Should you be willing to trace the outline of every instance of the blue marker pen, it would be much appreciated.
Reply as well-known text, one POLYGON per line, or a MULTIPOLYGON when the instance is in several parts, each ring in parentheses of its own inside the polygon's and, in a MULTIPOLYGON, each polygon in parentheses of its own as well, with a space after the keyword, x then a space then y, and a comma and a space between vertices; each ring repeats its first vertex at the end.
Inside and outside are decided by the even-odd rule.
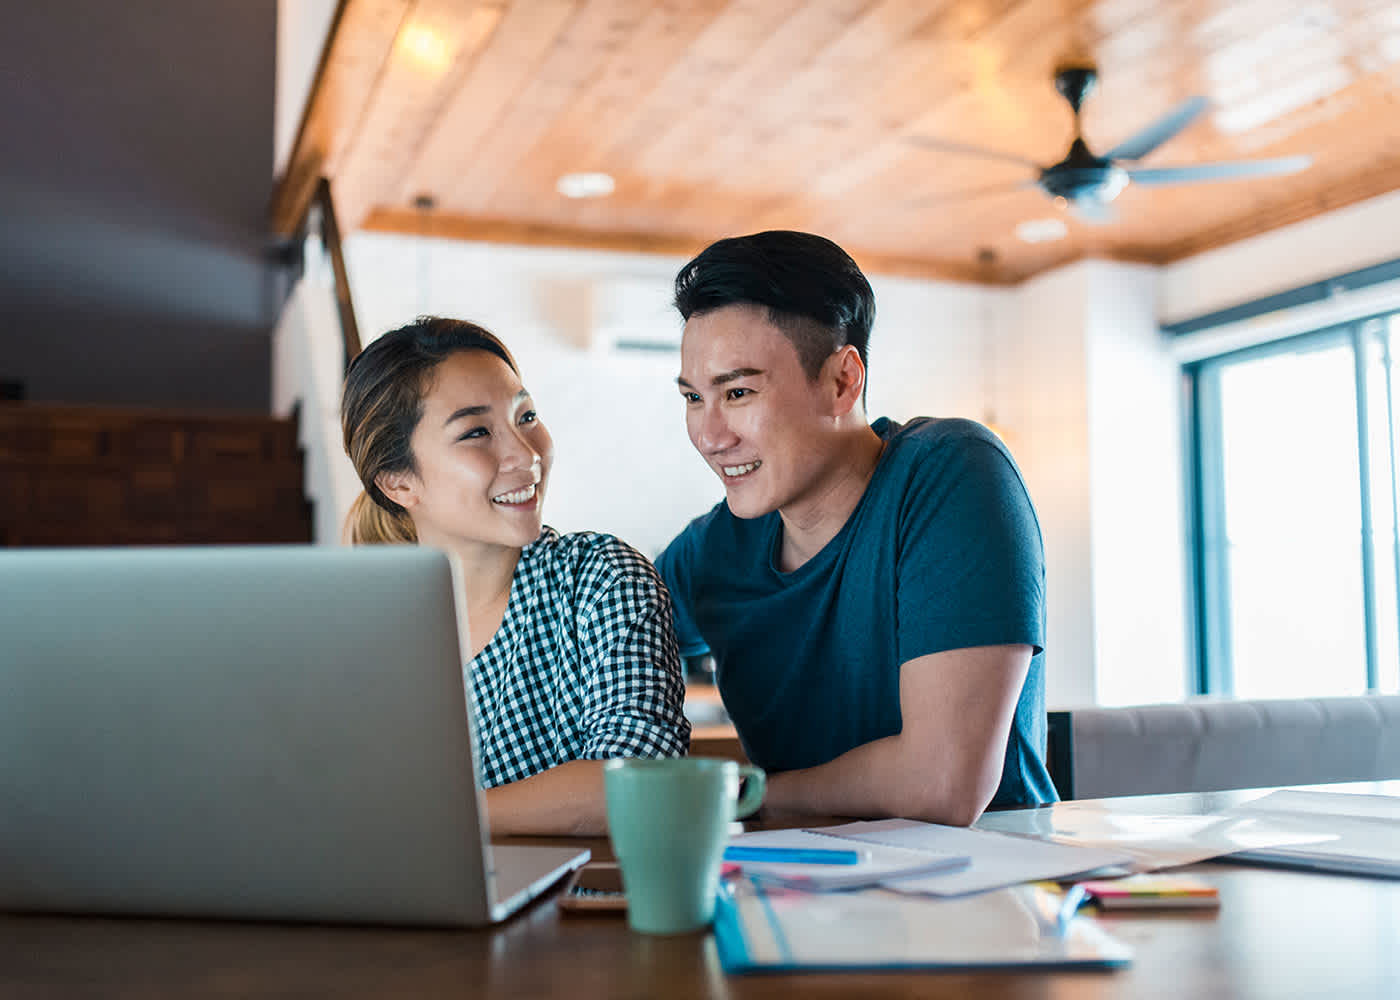
POLYGON ((726 848, 723 857, 725 861, 837 865, 854 865, 860 862, 861 852, 853 850, 819 849, 752 846, 744 845, 734 845, 726 848))

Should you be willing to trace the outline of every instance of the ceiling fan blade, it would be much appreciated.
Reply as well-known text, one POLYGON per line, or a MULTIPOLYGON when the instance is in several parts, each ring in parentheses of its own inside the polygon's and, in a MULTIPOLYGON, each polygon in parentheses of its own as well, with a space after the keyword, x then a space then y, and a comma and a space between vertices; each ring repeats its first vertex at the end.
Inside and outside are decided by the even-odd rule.
POLYGON ((931 150, 1005 161, 1027 166, 1038 171, 1042 169, 1040 165, 1028 158, 1017 155, 925 136, 913 135, 905 138, 913 144, 931 150))
POLYGON ((1147 155, 1180 132, 1208 107, 1209 102, 1205 97, 1196 96, 1187 99, 1156 121, 1104 155, 1109 160, 1137 160, 1147 155))
POLYGON ((1092 225, 1109 225, 1118 221, 1118 215, 1110 204, 1094 199, 1087 198, 1068 201, 1066 208, 1077 220, 1092 225))
POLYGON ((1127 171, 1132 183, 1149 186, 1216 181, 1291 174, 1307 168, 1311 162, 1311 156, 1301 155, 1268 160, 1241 161, 1198 164, 1175 167, 1132 169, 1127 171))
POLYGON ((942 193, 916 198, 907 204, 911 207, 921 207, 927 205, 965 201, 1013 193, 1035 189, 1038 185, 1034 178, 1012 184, 1004 184, 960 191, 942 193))

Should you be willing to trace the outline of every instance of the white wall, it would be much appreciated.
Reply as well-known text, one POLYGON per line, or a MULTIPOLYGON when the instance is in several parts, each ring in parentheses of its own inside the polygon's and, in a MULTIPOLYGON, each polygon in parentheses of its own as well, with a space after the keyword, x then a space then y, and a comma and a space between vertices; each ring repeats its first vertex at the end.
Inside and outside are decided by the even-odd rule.
POLYGON ((1096 673, 1093 701, 1110 705, 1180 700, 1186 693, 1190 666, 1187 655, 1185 521, 1181 427, 1181 371, 1155 318, 1159 274, 1157 268, 1109 262, 1086 262, 1088 289, 1087 355, 1088 443, 1091 506, 1090 519, 1096 673))
POLYGON ((1045 546, 1047 587, 1046 704, 1055 707, 1093 702, 1095 694, 1094 598, 1090 514, 1089 422, 1087 373, 1088 273, 1084 267, 1069 267, 1034 278, 1015 289, 1004 302, 998 334, 1007 380, 996 405, 1006 441, 1021 468, 1037 510, 1045 546))
POLYGON ((1001 311, 999 335, 1007 386, 994 401, 1008 442, 1025 475, 1040 518, 1047 556, 1047 703, 1053 707, 1176 700, 1183 696, 1187 669, 1184 612, 1185 568, 1181 467, 1179 369, 1155 321, 1157 272, 1151 267, 1087 260, 1034 278, 1011 291, 1001 311))

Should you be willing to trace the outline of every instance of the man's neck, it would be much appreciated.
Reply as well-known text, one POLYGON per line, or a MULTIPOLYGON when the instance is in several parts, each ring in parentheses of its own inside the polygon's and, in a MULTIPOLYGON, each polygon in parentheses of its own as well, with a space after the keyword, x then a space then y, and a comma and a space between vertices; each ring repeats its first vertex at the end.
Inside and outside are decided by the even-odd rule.
POLYGON ((783 536, 779 556, 779 570, 792 573, 823 549, 841 530, 862 499, 880 459, 885 443, 868 425, 862 424, 842 440, 842 446, 833 453, 828 475, 811 493, 800 502, 779 510, 783 531, 783 536))

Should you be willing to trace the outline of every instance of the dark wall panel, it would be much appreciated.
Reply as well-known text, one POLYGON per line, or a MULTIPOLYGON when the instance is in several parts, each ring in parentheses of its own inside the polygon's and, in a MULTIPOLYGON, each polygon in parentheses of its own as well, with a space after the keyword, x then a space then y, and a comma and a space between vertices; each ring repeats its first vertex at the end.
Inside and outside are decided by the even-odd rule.
POLYGON ((269 331, 275 308, 273 277, 264 256, 271 179, 277 0, 86 0, 46 0, 8 6, 0 39, 0 135, 5 146, 0 167, 0 381, 23 381, 30 400, 266 409, 269 383, 269 331))

